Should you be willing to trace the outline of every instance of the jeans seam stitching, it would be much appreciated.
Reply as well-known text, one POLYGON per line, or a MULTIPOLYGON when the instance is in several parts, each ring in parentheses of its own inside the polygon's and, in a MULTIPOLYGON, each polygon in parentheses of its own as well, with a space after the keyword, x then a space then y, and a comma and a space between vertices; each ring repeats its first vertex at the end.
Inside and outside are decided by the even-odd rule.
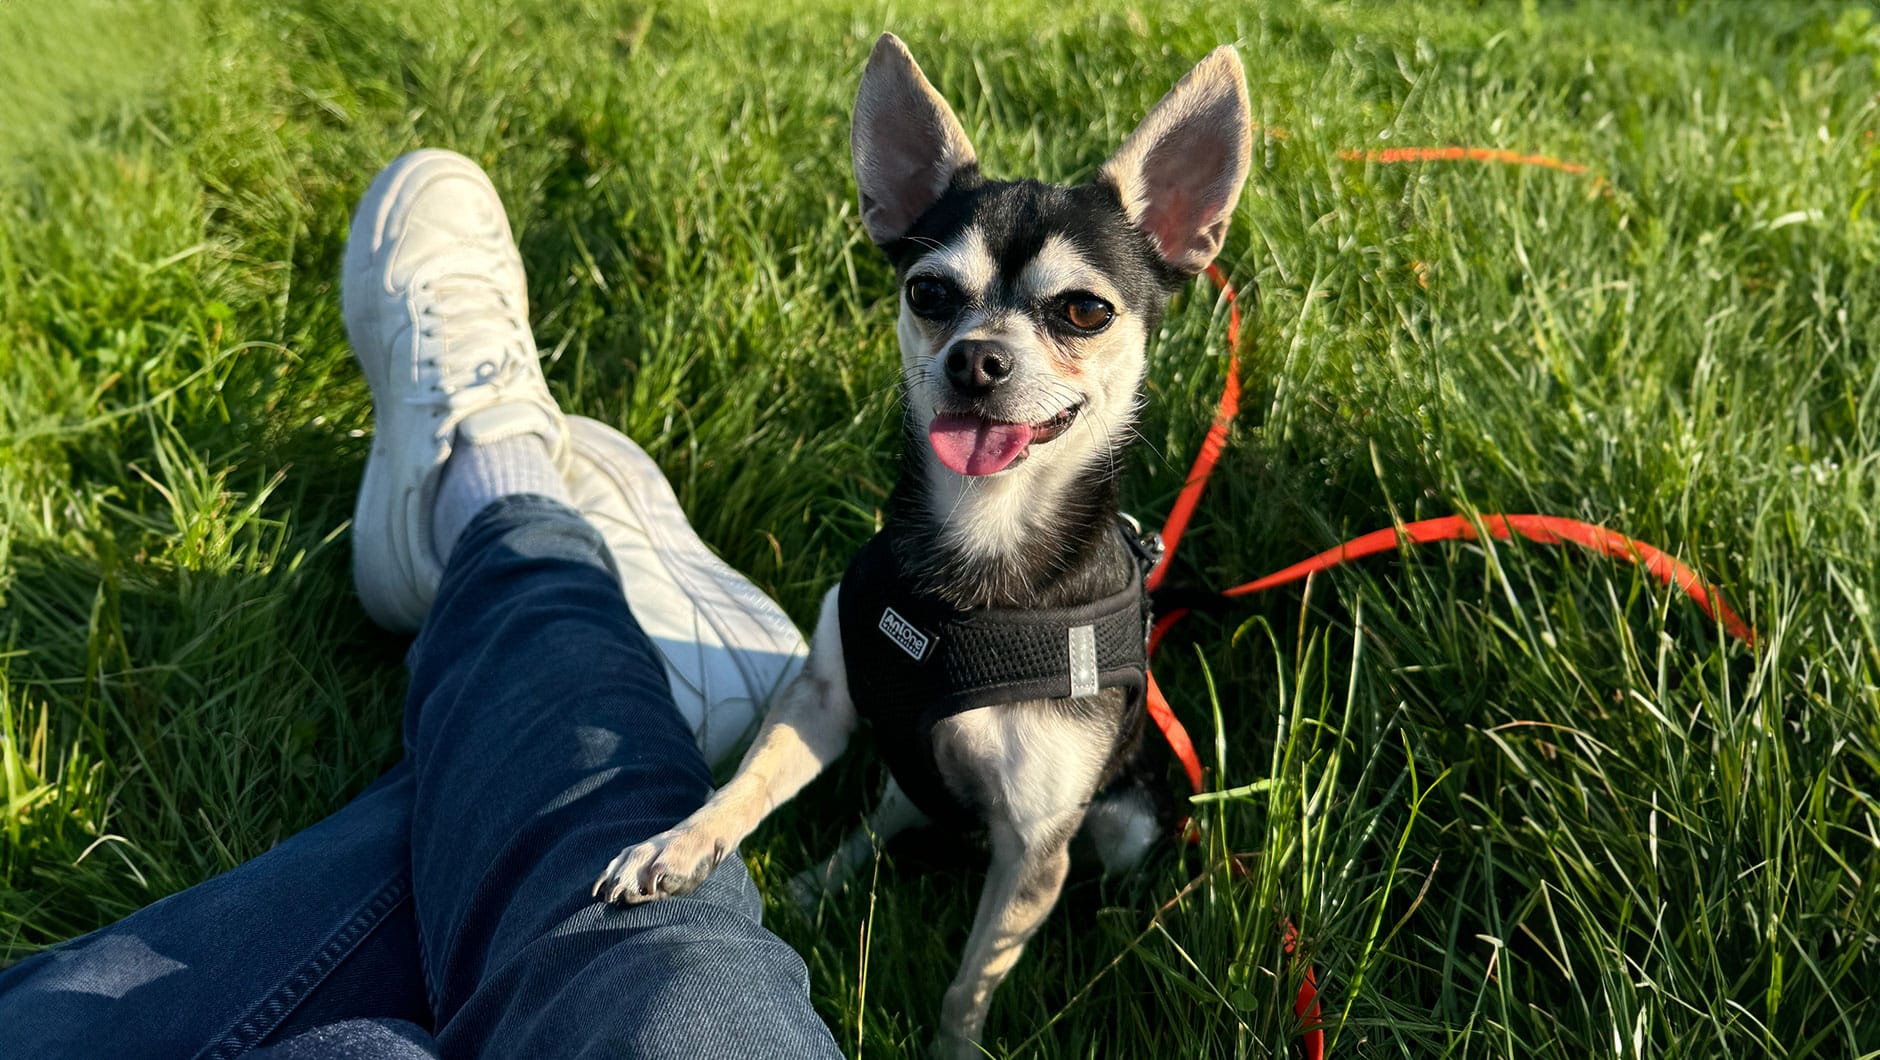
POLYGON ((279 988, 259 1002, 198 1056, 202 1060, 227 1060, 253 1048, 269 1033, 280 1026, 306 996, 316 987, 401 903, 410 897, 410 881, 401 874, 388 882, 355 912, 341 929, 334 934, 279 988))

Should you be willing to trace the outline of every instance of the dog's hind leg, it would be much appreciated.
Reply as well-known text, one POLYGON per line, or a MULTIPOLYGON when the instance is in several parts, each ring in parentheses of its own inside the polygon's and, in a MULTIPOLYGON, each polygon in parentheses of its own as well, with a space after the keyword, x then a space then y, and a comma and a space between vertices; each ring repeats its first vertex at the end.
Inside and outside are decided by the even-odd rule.
POLYGON ((1170 829, 1164 826, 1154 798, 1140 786, 1121 786, 1102 793, 1093 800, 1083 823, 1081 833, 1090 839, 1100 859, 1105 877, 1123 876, 1134 872, 1157 843, 1167 837, 1170 829))
POLYGON ((812 910, 824 895, 840 892, 856 872, 872 857, 879 846, 906 829, 924 824, 928 820, 890 775, 884 788, 882 797, 864 825, 851 833, 822 865, 799 873, 790 883, 790 893, 799 906, 812 910))
POLYGON ((836 602, 838 590, 832 589, 825 597, 806 666, 779 695, 734 776, 701 807, 678 825, 622 852, 605 868, 592 892, 611 902, 636 903, 692 891, 776 807, 787 801, 842 754, 855 725, 855 711, 848 692, 836 602))

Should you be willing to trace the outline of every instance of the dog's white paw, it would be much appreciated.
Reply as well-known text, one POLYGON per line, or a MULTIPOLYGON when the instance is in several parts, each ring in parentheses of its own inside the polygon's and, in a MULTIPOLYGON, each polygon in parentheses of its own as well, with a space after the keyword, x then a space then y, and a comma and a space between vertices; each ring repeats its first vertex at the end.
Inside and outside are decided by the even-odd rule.
POLYGON ((633 904, 688 893, 700 885, 725 856, 729 845, 721 839, 682 825, 624 850, 612 860, 596 882, 591 893, 611 903, 633 904))
POLYGON ((823 868, 815 867, 801 872, 792 877, 786 888, 787 898, 798 910, 808 914, 815 913, 825 898, 831 893, 825 882, 823 868))

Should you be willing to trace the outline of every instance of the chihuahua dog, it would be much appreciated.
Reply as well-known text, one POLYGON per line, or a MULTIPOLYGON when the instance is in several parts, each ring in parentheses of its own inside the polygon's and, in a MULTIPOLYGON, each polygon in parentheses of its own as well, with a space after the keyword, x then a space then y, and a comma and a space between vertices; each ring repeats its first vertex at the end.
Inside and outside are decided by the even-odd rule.
POLYGON ((944 995, 936 1053, 974 1057, 992 995, 1059 898, 1075 834, 1088 832, 1111 872, 1134 865, 1159 833, 1141 770, 1130 768, 1140 740, 1147 607, 1141 555, 1118 521, 1119 460, 1140 402, 1148 342, 1172 293, 1218 255, 1250 165, 1251 119, 1242 65, 1229 45, 1210 53, 1153 108, 1090 183, 1070 187, 983 177, 964 129, 898 38, 884 33, 870 55, 855 102, 851 144, 863 228, 891 260, 900 286, 899 337, 905 412, 905 456, 882 528, 824 601, 804 671, 778 695, 735 776, 682 824, 620 853, 594 887, 610 901, 636 903, 689 892, 762 821, 843 753, 858 717, 870 718, 891 775, 877 809, 825 864, 797 879, 800 897, 840 886, 887 836, 928 821, 984 833, 992 850, 987 880, 958 975, 944 995))

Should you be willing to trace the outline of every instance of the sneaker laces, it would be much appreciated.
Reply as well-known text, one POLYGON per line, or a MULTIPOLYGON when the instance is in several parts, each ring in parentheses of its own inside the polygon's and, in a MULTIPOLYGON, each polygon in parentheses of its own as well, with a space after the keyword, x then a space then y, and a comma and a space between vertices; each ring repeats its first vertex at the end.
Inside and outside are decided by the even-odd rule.
POLYGON ((450 418, 486 403, 490 387, 500 393, 534 355, 532 338, 525 316, 514 303, 507 287, 494 275, 503 267, 494 261, 487 271, 454 271, 426 279, 416 287, 428 299, 421 311, 420 336, 429 341, 419 363, 432 370, 434 380, 430 394, 414 395, 406 400, 419 405, 441 405, 450 418))

